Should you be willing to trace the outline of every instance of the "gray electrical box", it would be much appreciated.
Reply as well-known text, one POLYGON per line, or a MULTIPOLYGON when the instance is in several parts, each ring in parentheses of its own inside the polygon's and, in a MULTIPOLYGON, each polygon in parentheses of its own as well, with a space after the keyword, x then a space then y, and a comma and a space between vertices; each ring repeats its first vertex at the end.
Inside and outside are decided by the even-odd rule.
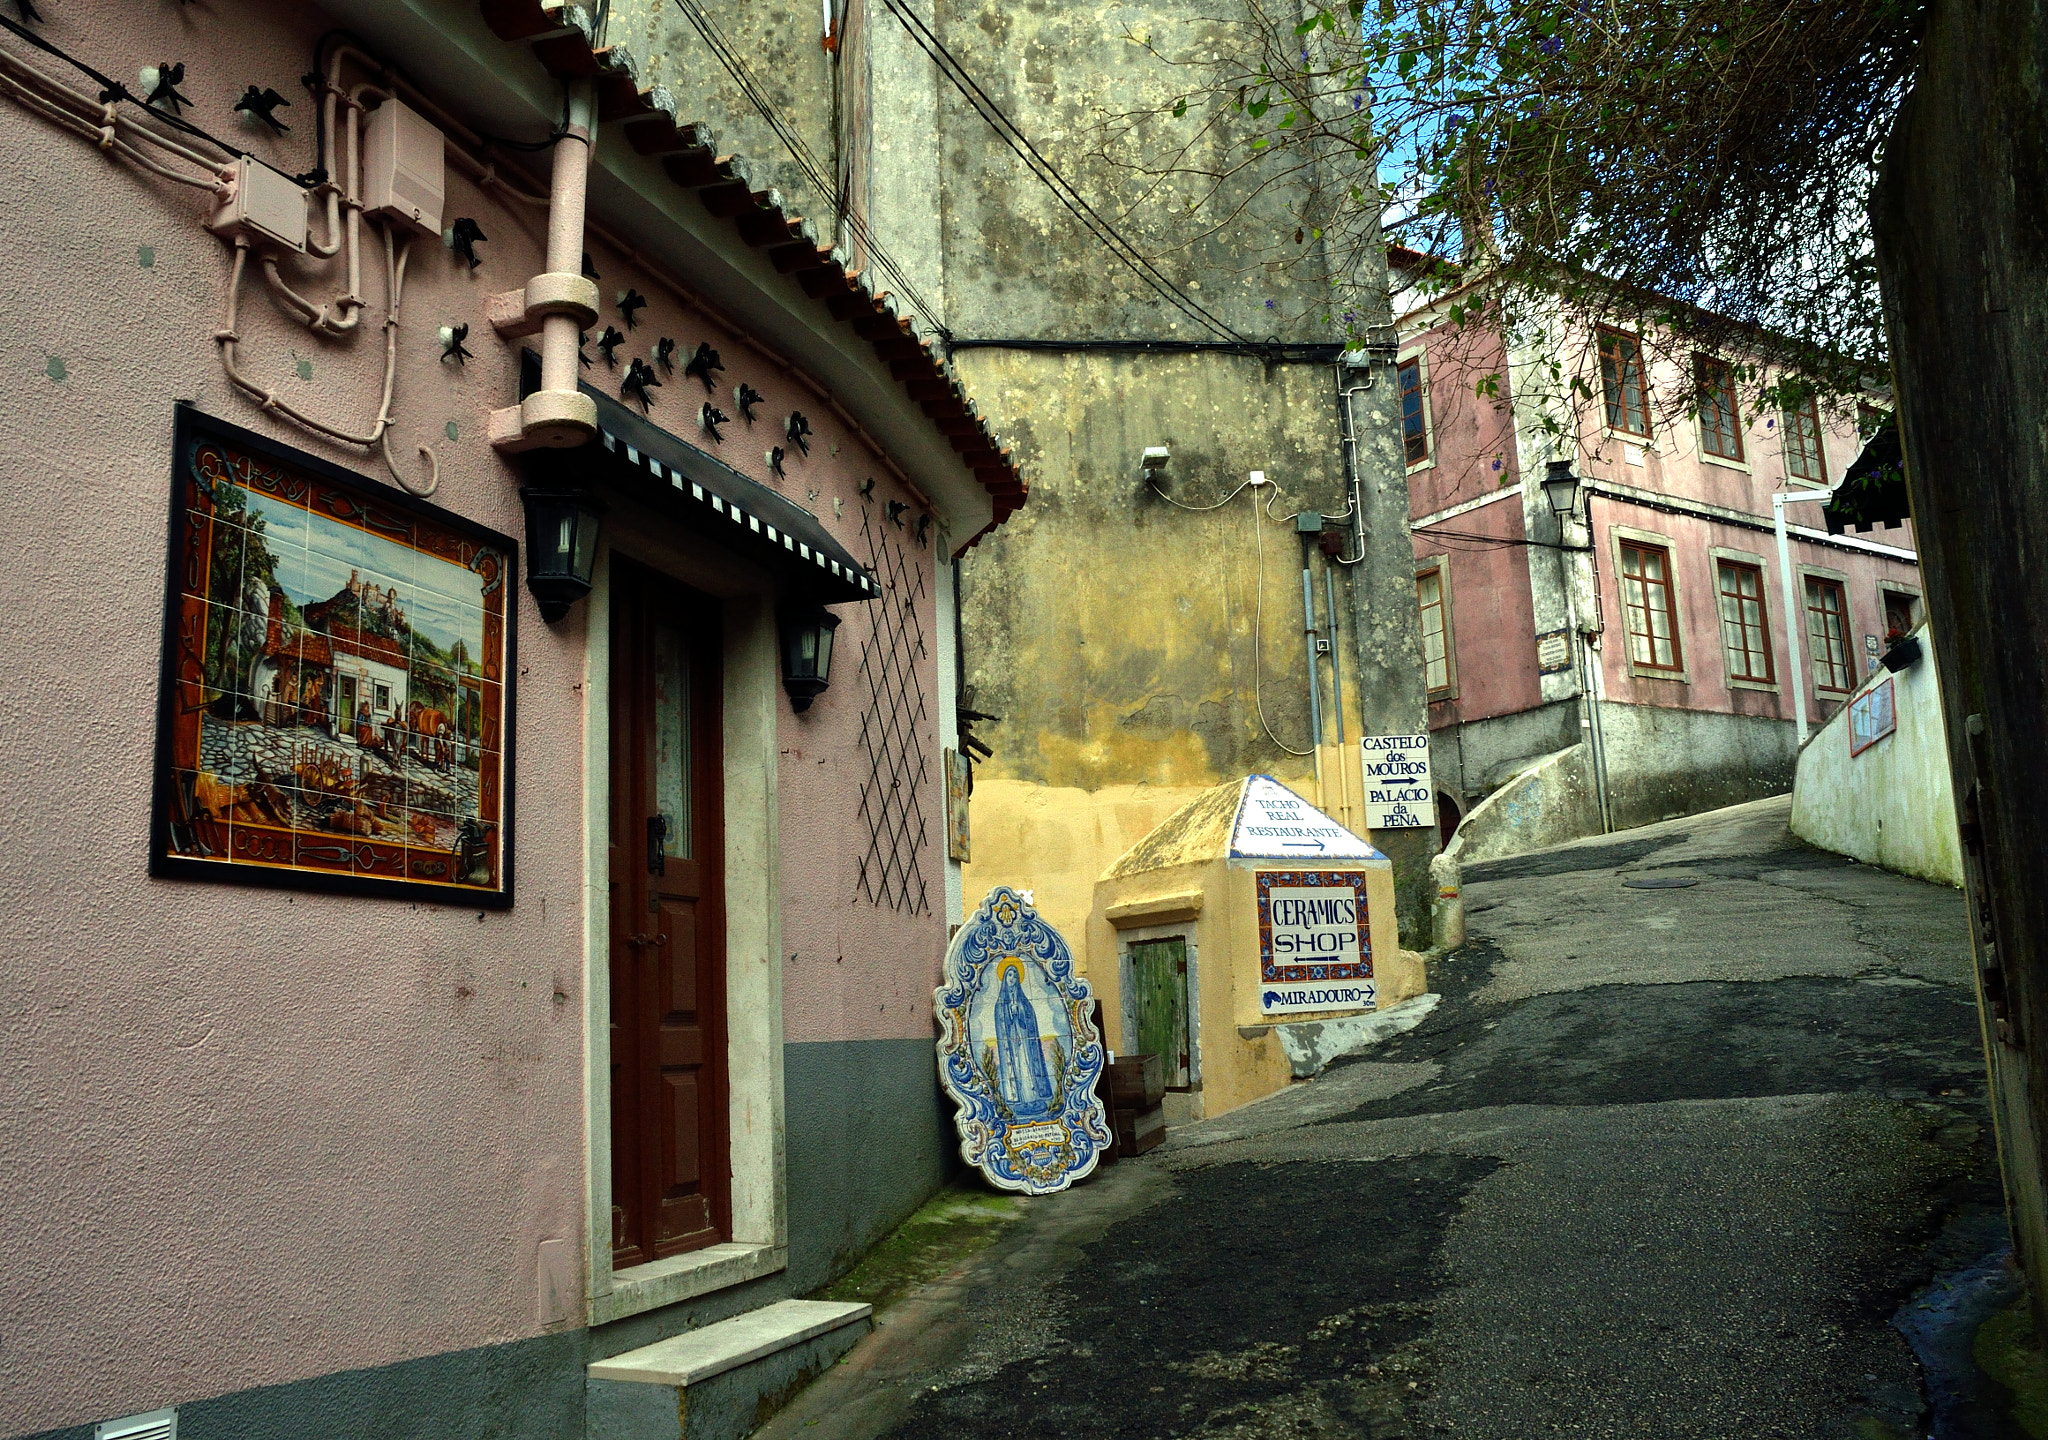
POLYGON ((1297 532, 1303 535, 1320 534, 1324 527, 1324 517, 1321 512, 1304 510, 1296 515, 1297 532))

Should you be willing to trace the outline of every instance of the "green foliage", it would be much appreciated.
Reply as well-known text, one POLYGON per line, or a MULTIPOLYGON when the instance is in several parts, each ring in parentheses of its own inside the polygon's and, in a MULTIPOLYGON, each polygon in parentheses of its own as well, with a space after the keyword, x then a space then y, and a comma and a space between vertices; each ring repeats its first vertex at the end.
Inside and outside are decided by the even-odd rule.
MULTIPOLYGON (((1538 295, 1706 348, 1757 357, 1767 377, 1791 373, 1822 394, 1854 394, 1886 358, 1866 208, 1882 146, 1912 78, 1925 0, 1383 0, 1315 0, 1305 9, 1268 0, 1235 0, 1238 11, 1213 55, 1180 63, 1206 71, 1197 95, 1236 96, 1237 150, 1217 179, 1255 174, 1301 192, 1299 224, 1338 243, 1323 255, 1296 257, 1357 334, 1373 310, 1364 255, 1387 239, 1419 255, 1406 279, 1426 294, 1469 285, 1480 275, 1505 303, 1538 295)), ((1216 116, 1181 99, 1171 113, 1214 129, 1216 116)))

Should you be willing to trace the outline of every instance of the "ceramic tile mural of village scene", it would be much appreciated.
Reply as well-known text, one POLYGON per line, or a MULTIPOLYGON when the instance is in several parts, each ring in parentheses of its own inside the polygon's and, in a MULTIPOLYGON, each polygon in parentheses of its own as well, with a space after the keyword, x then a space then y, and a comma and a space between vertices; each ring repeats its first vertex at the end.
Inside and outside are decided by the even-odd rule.
POLYGON ((195 430, 180 446, 170 645, 158 794, 157 870, 186 876, 262 870, 273 883, 304 875, 330 887, 339 876, 466 903, 510 898, 502 859, 505 844, 506 588, 510 543, 424 506, 407 505, 195 430))

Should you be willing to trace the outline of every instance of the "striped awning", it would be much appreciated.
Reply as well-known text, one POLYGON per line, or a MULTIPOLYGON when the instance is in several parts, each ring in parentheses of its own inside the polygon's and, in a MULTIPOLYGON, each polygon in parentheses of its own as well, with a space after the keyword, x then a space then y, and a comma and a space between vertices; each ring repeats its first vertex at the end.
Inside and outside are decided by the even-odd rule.
MULTIPOLYGON (((778 571, 794 592, 824 604, 873 600, 881 594, 878 582, 811 513, 771 488, 749 478, 703 448, 669 432, 584 381, 579 387, 596 402, 600 438, 588 451, 604 455, 609 480, 700 533, 778 571)), ((773 432, 766 422, 750 430, 738 421, 726 426, 726 445, 746 445, 773 432)), ((538 358, 527 352, 525 392, 538 385, 538 358)))

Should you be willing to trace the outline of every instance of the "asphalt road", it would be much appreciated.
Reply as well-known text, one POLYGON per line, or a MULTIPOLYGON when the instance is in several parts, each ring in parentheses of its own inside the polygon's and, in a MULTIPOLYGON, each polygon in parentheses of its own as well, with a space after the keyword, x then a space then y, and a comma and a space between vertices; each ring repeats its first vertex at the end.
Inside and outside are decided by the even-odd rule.
POLYGON ((2003 1237, 1960 895, 1808 849, 1789 836, 1780 799, 1474 868, 1466 877, 1472 942, 1430 975, 1445 1000, 1422 1026, 1277 1097, 1174 1133, 1161 1150, 1028 1208, 1006 1239, 885 1315, 875 1334, 771 1423, 768 1436, 1013 1440, 1051 1436, 1340 1437, 1818 1437, 1991 1436, 1967 1397, 1935 1415, 1927 1375, 1894 1319, 1930 1282, 1993 1253, 2003 1237), (1629 879, 1697 882, 1635 889, 1629 879))

